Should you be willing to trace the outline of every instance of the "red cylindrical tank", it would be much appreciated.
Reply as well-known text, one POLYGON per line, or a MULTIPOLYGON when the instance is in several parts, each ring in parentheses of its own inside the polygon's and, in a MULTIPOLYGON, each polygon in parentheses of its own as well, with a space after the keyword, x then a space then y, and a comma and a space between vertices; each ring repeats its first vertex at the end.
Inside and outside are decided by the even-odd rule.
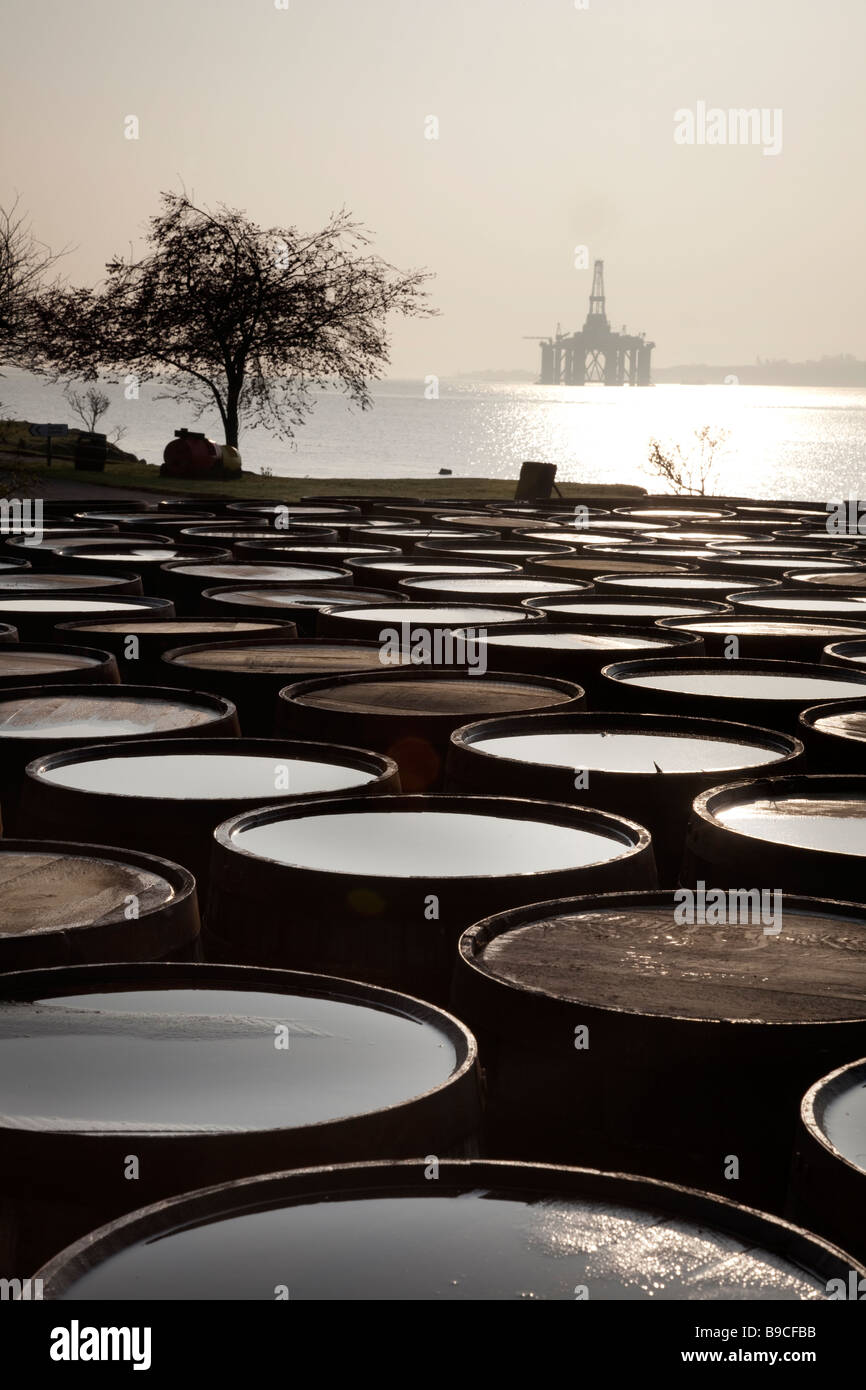
POLYGON ((184 477, 196 477, 206 475, 218 469, 221 462, 221 452, 219 446, 202 433, 181 429, 175 432, 175 437, 165 447, 163 455, 164 461, 164 473, 169 476, 184 477))

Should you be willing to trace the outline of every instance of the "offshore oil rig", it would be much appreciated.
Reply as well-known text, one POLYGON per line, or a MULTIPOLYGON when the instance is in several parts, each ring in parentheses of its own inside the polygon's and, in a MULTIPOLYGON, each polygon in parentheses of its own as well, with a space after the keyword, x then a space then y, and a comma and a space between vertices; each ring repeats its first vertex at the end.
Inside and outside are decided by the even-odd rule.
POLYGON ((646 340, 645 334, 631 335, 613 332, 606 314, 603 269, 603 260, 595 260, 588 315, 581 331, 562 335, 558 325, 555 336, 532 339, 541 342, 541 361, 540 384, 583 385, 587 383, 601 383, 607 385, 650 386, 651 354, 655 344, 646 340))

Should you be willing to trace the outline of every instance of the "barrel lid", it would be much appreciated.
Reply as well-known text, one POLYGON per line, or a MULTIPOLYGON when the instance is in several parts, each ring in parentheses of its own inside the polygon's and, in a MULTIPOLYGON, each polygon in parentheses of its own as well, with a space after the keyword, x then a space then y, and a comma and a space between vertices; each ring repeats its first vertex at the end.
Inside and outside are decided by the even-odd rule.
MULTIPOLYGON (((80 511, 76 512, 76 516, 79 520, 86 521, 94 520, 123 523, 140 521, 150 523, 162 514, 152 507, 142 508, 135 508, 123 507, 113 504, 112 506, 100 509, 80 511)), ((190 513, 183 513, 184 517, 190 513)))
POLYGON ((318 672, 325 668, 341 671, 355 671, 365 667, 381 670, 381 650, 377 643, 354 641, 350 639, 317 639, 312 641, 266 642, 247 641, 180 647, 166 652, 163 657, 169 664, 205 670, 221 670, 242 673, 273 673, 291 675, 309 670, 318 672))
POLYGON ((803 745, 795 738, 770 730, 718 720, 651 714, 629 715, 565 711, 561 713, 507 716, 467 724, 452 735, 452 743, 476 754, 515 762, 653 778, 661 774, 671 777, 730 772, 780 762, 802 752, 803 745))
POLYGON ((400 596, 392 593, 332 585, 298 585, 275 583, 264 583, 241 587, 231 585, 208 588, 203 591, 203 598, 216 602, 262 609, 284 609, 296 607, 329 608, 335 604, 348 608, 386 600, 390 604, 401 603, 400 596))
POLYGON ((103 507, 97 507, 80 510, 80 502, 71 500, 66 503, 76 518, 86 520, 103 518, 110 512, 125 517, 136 512, 144 515, 157 513, 157 502, 132 499, 117 500, 113 498, 111 503, 103 507))
POLYGON ((205 510, 191 509, 175 511, 160 508, 152 516, 146 517, 139 514, 116 514, 113 518, 133 527, 138 524, 150 525, 165 522, 186 522, 190 519, 199 519, 204 521, 216 519, 216 513, 205 510))
POLYGON ((0 597, 11 597, 17 594, 48 595, 67 592, 82 592, 93 589, 103 589, 115 582, 128 583, 129 575, 62 573, 26 570, 19 573, 4 573, 0 578, 0 597))
POLYGON ((418 540, 416 553, 433 555, 479 557, 489 556, 515 559, 566 556, 574 554, 573 546, 565 542, 561 544, 541 542, 529 542, 524 538, 491 536, 488 540, 474 540, 456 536, 452 538, 435 541, 418 540))
POLYGON ((274 1288, 286 1287, 292 1300, 352 1300, 362 1287, 365 1298, 425 1300, 573 1300, 581 1287, 594 1300, 740 1299, 747 1288, 750 1300, 824 1300, 832 1276, 844 1283, 855 1263, 820 1238, 731 1202, 666 1183, 587 1170, 489 1160, 437 1160, 435 1183, 426 1159, 347 1165, 274 1174, 184 1195, 120 1218, 70 1247, 37 1272, 52 1300, 193 1298, 217 1300, 274 1296, 274 1288), (286 1249, 293 1252, 292 1275, 286 1285, 286 1249))
MULTIPOLYGON (((723 574, 704 572, 685 574, 667 572, 645 573, 640 566, 630 571, 617 573, 598 572, 595 577, 597 583, 608 587, 628 589, 634 587, 640 591, 681 592, 686 595, 690 592, 697 592, 725 597, 733 590, 748 590, 749 582, 738 574, 723 574)), ((755 578, 754 587, 765 587, 770 581, 762 578, 755 578)), ((661 571, 661 566, 655 566, 656 571, 661 571)))
POLYGON ((368 556, 399 557, 402 553, 399 547, 346 541, 329 543, 325 542, 299 541, 271 543, 247 539, 237 539, 235 546, 235 553, 241 552, 236 563, 246 563, 245 557, 251 553, 264 550, 275 560, 279 554, 287 554, 290 558, 281 564, 309 565, 319 562, 334 564, 333 557, 352 557, 363 558, 368 556))
POLYGON ((460 959, 471 969, 510 989, 592 1009, 664 1018, 763 1025, 866 1020, 866 910, 854 904, 755 890, 686 889, 594 895, 537 904, 500 914, 474 925, 460 937, 460 959))
MULTIPOLYGON (((577 623, 533 624, 523 630, 521 625, 503 625, 508 629, 503 631, 494 630, 482 639, 487 646, 553 649, 568 651, 603 651, 660 649, 679 644, 670 642, 671 634, 663 634, 648 628, 617 626, 609 628, 602 625, 583 626, 577 623)), ((686 649, 694 649, 690 642, 686 649)), ((455 635, 460 636, 460 629, 455 635)))
POLYGON ((683 506, 634 506, 625 508, 615 508, 612 516, 646 520, 673 521, 715 521, 736 518, 736 512, 728 508, 715 508, 700 506, 689 507, 683 506))
POLYGON ((279 502, 269 503, 236 501, 228 505, 227 512, 233 515, 237 512, 264 515, 277 515, 290 520, 294 517, 308 519, 321 517, 325 519, 340 517, 346 517, 353 521, 357 517, 361 517, 361 509, 349 503, 341 503, 335 506, 322 505, 310 505, 292 502, 279 502))
POLYGON ((570 702, 582 694, 580 688, 563 681, 520 675, 500 676, 448 673, 436 668, 421 670, 401 670, 349 675, 336 681, 329 678, 312 680, 290 686, 281 692, 282 699, 313 708, 345 713, 389 717, 397 715, 424 719, 433 716, 461 716, 468 720, 482 713, 554 706, 570 702))
MULTIPOLYGON (((866 664, 866 640, 861 640, 856 637, 851 640, 843 640, 829 644, 825 649, 825 657, 841 663, 866 664)), ((863 639, 866 639, 866 613, 864 613, 863 639)), ((853 625, 849 622, 845 625, 848 632, 853 625)))
POLYGON ((673 599, 663 596, 649 596, 637 594, 599 594, 577 595, 573 598, 546 591, 533 600, 533 606, 555 614, 573 614, 576 618, 593 616, 608 617, 644 617, 649 621, 665 618, 694 617, 701 615, 721 615, 732 611, 728 604, 711 600, 673 599))
MULTIPOLYGON (((786 574, 803 578, 807 575, 842 572, 846 574, 850 566, 850 561, 832 558, 824 559, 814 556, 797 558, 793 553, 786 553, 776 556, 752 554, 726 558, 720 552, 716 552, 716 557, 721 565, 734 569, 751 570, 758 576, 767 571, 780 571, 786 574)), ((836 578, 835 583, 841 582, 836 578)))
POLYGON ((434 795, 322 798, 301 808, 279 807, 243 813, 226 821, 214 831, 217 843, 230 851, 288 867, 353 877, 475 879, 513 877, 573 870, 630 856, 649 845, 649 833, 634 822, 596 810, 516 798, 434 795))
MULTIPOLYGON (((770 637, 832 638, 856 635, 857 625, 842 620, 820 619, 775 618, 768 616, 731 613, 732 614, 691 618, 687 621, 665 623, 666 629, 710 634, 721 633, 736 635, 764 635, 770 637)), ((861 631, 866 638, 866 625, 861 631)), ((866 610, 864 610, 864 624, 866 624, 866 610)))
MULTIPOLYGON (((423 625, 427 624, 455 629, 473 625, 525 621, 540 615, 528 608, 524 609, 502 605, 485 605, 481 603, 469 603, 457 604, 412 602, 402 603, 398 601, 381 604, 367 604, 346 610, 345 616, 354 622, 373 625, 390 624, 423 625)), ((326 611, 329 615, 343 616, 340 602, 328 607, 326 611)))
POLYGON ((168 611, 172 609, 172 604, 167 600, 131 595, 108 595, 98 598, 90 598, 80 594, 68 593, 49 597, 19 597, 11 598, 0 595, 0 612, 41 615, 82 613, 86 614, 137 613, 158 607, 168 611))
POLYGON ((744 531, 727 530, 724 523, 718 523, 715 528, 701 529, 699 524, 680 527, 672 526, 644 532, 646 539, 659 543, 670 542, 683 545, 710 546, 739 546, 752 543, 753 536, 744 531))
POLYGON ((577 549, 599 546, 610 547, 615 544, 619 548, 636 546, 641 543, 635 536, 624 531, 618 538, 614 533, 596 530, 594 527, 587 529, 581 527, 562 525, 555 527, 549 525, 543 529, 528 529, 517 533, 520 539, 567 544, 577 549))
POLYGON ((509 576, 462 578, 411 578, 401 581, 403 588, 411 595, 420 588, 428 595, 434 598, 441 594, 444 599, 452 598, 459 601, 462 593, 469 592, 476 598, 481 599, 489 596, 491 600, 500 595, 517 600, 537 595, 542 588, 549 592, 576 593, 590 587, 577 582, 543 580, 517 575, 509 576))
POLYGON ((195 633, 218 635, 225 634, 236 634, 240 637, 247 632, 259 633, 264 629, 272 630, 276 637, 286 632, 288 625, 277 619, 249 619, 213 616, 214 617, 164 619, 159 617, 146 621, 142 618, 136 622, 127 622, 116 620, 95 620, 91 623, 81 622, 66 625, 66 629, 90 632, 98 635, 100 632, 126 634, 140 630, 153 635, 176 635, 180 637, 195 633))
POLYGON ((866 1176, 866 1058, 848 1063, 818 1080, 806 1093, 801 1104, 801 1119, 809 1134, 838 1159, 866 1176))
POLYGON ((520 573, 517 565, 485 563, 473 564, 463 555, 452 561, 442 558, 437 559, 431 554, 430 558, 416 554, 381 559, 376 557, 361 556, 354 554, 346 556, 346 564, 374 572, 405 572, 406 578, 440 575, 455 578, 477 577, 481 578, 520 573))
POLYGON ((507 533, 525 528, 527 524, 527 513, 487 512, 474 513, 470 512, 450 512, 445 510, 435 518, 436 522, 459 524, 460 528, 476 526, 480 529, 507 533))
POLYGON ((718 657, 683 657, 670 659, 662 658, 616 663, 604 668, 604 674, 614 680, 653 690, 717 698, 784 701, 805 705, 809 703, 844 699, 847 693, 851 699, 866 694, 866 675, 840 667, 803 662, 741 658, 734 661, 718 657))
POLYGON ((834 860, 866 860, 866 777, 855 775, 833 775, 811 774, 733 783, 716 787, 698 796, 693 803, 693 817, 723 827, 727 832, 776 849, 793 849, 832 856, 834 860))
POLYGON ((203 564, 172 564, 165 567, 168 573, 208 580, 212 586, 249 581, 268 583, 297 584, 332 583, 338 580, 351 580, 351 572, 338 566, 279 563, 248 563, 236 560, 230 560, 223 563, 203 564))
POLYGON ((58 685, 21 687, 0 693, 0 738, 23 739, 87 738, 94 742, 109 738, 131 737, 140 734, 199 726, 225 717, 235 711, 230 702, 214 695, 160 687, 99 684, 58 685))
POLYGON ((37 758, 27 766, 27 776, 51 786, 122 799, 236 802, 240 805, 306 796, 350 792, 396 774, 396 765, 384 755, 338 745, 282 739, 214 739, 150 738, 102 746, 95 745, 37 758))
POLYGON ((135 897, 138 920, 194 889, 194 881, 187 871, 153 856, 131 855, 115 849, 54 842, 0 840, 0 893, 3 909, 0 919, 0 959, 3 959, 2 939, 128 922, 131 895, 135 897))
MULTIPOLYGON (((591 529, 596 532, 620 533, 624 535, 638 533, 642 536, 648 534, 648 529, 646 521, 619 515, 614 516, 610 515, 597 517, 593 516, 591 520, 591 529)), ((581 528, 571 528, 577 530, 581 528)))
POLYGON ((475 1047, 469 1031, 444 1011, 384 989, 294 972, 170 965, 162 971, 138 965, 27 972, 6 977, 0 985, 0 1104, 5 1132, 22 1130, 33 1147, 59 1134, 154 1137, 198 1136, 202 1141, 249 1132, 295 1131, 386 1110, 441 1091, 474 1070, 475 1047), (274 1041, 283 1031, 288 1046, 274 1041))
POLYGON ((606 578, 620 574, 638 577, 658 575, 669 576, 673 574, 688 575, 686 566, 671 566, 669 562, 660 563, 642 562, 624 558, 618 562, 607 556, 600 562, 599 557, 588 552, 576 552, 568 556, 557 555, 548 558, 530 557, 526 565, 527 571, 533 574, 555 576, 577 575, 595 579, 603 568, 606 578))
POLYGON ((35 644, 11 644, 0 649, 0 681, 18 677, 33 676, 33 683, 38 684, 39 675, 72 670, 81 670, 100 666, 111 660, 109 653, 98 650, 72 646, 55 645, 46 647, 35 644))
POLYGON ((596 552, 601 566, 607 557, 634 556, 637 561, 646 558, 654 561, 657 557, 659 564, 668 559, 681 562, 688 569, 707 566, 711 562, 719 562, 719 552, 694 546, 674 545, 670 543, 646 541, 642 543, 634 540, 612 544, 609 537, 605 545, 596 552))
POLYGON ((851 739, 859 742, 866 741, 866 691, 863 699, 845 700, 829 704, 822 704, 803 711, 800 721, 806 730, 813 729, 819 733, 845 739, 851 739))
POLYGON ((376 522, 377 534, 387 537, 392 536, 400 539, 417 540, 428 540, 447 539, 459 534, 465 539, 474 537, 484 539, 483 532, 474 533, 458 532, 452 527, 429 527, 423 526, 418 521, 411 523, 407 520, 402 526, 395 526, 386 521, 376 522))
POLYGON ((866 615, 866 595, 858 595, 847 590, 835 588, 826 592, 812 591, 806 587, 763 587, 759 590, 741 591, 738 583, 736 590, 728 594, 729 601, 739 608, 752 608, 764 611, 823 614, 830 616, 842 616, 861 617, 866 615))
POLYGON ((814 567, 812 571, 801 569, 796 576, 798 583, 843 589, 866 590, 866 565, 856 569, 849 566, 847 562, 838 561, 832 571, 829 563, 814 567))

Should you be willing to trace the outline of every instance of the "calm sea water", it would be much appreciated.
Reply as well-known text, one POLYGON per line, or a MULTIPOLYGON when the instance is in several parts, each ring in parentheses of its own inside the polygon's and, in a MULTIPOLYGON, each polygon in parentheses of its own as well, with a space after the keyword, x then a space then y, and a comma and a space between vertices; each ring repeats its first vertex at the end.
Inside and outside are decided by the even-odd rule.
MULTIPOLYGON (((730 431, 713 490, 734 495, 825 499, 866 493, 866 391, 855 388, 819 388, 661 385, 646 389, 546 386, 441 380, 438 399, 426 399, 423 380, 382 382, 375 388, 373 408, 365 413, 348 406, 342 397, 322 392, 313 416, 291 444, 257 429, 240 438, 245 467, 255 472, 269 468, 276 477, 430 478, 446 467, 459 477, 515 477, 523 458, 544 459, 558 464, 560 480, 631 483, 661 490, 645 467, 649 439, 687 444, 694 429, 707 424, 730 431)), ((107 387, 112 402, 103 427, 127 426, 122 445, 152 463, 160 463, 164 446, 180 426, 203 429, 214 438, 221 439, 217 414, 209 411, 198 425, 190 408, 156 398, 157 388, 143 387, 138 401, 125 401, 122 387, 107 387)), ((76 423, 60 388, 10 369, 0 381, 0 399, 5 417, 76 423)))

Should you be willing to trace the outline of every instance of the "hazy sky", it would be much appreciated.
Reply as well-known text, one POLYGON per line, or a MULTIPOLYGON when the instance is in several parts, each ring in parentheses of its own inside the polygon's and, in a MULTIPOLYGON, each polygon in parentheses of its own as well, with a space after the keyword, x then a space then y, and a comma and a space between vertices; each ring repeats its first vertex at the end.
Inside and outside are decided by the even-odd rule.
POLYGON ((656 362, 751 362, 756 355, 802 359, 846 350, 866 358, 864 135, 865 0, 629 0, 540 0, 279 0, 140 0, 5 0, 0 51, 0 202, 17 190, 43 240, 76 246, 66 269, 77 280, 98 279, 104 260, 136 239, 162 188, 186 186, 200 201, 240 205, 264 225, 315 227, 343 203, 375 231, 376 249, 399 266, 427 265, 440 319, 395 325, 391 374, 405 377, 537 364, 537 346, 521 336, 581 326, 592 272, 573 268, 575 245, 605 260, 610 320, 657 341, 656 362), (767 156, 760 145, 676 145, 674 111, 710 107, 782 110, 782 152, 767 156), (127 115, 140 119, 140 139, 123 138, 127 115), (425 139, 425 120, 438 117, 439 139, 425 139))

